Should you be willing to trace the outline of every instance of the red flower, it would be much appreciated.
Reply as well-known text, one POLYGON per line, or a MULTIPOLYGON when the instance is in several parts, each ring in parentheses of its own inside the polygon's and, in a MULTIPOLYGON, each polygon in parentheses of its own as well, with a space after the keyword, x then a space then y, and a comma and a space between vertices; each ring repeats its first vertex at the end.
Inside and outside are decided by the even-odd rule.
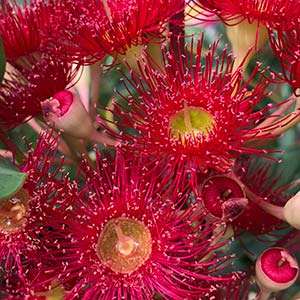
POLYGON ((70 87, 70 85, 77 75, 78 67, 74 67, 69 63, 58 60, 54 60, 51 56, 44 55, 38 59, 32 58, 31 62, 31 66, 29 69, 21 67, 17 70, 7 71, 8 76, 2 83, 0 87, 0 100, 1 104, 0 111, 0 126, 10 129, 27 121, 33 117, 41 116, 42 112, 41 102, 42 102, 52 97, 57 93, 70 87))
POLYGON ((183 10, 183 0, 166 0, 162 1, 154 0, 149 0, 145 1, 139 0, 123 0, 113 1, 109 0, 95 1, 79 0, 74 5, 74 1, 65 1, 63 5, 65 9, 68 20, 72 20, 72 24, 64 24, 62 30, 62 34, 69 49, 69 55, 81 58, 85 56, 85 62, 90 63, 100 60, 107 54, 115 56, 119 54, 125 54, 128 49, 133 46, 146 45, 150 42, 158 43, 155 38, 164 39, 164 34, 167 29, 165 23, 170 21, 171 17, 181 10, 183 10))
POLYGON ((107 128, 110 133, 122 141, 127 149, 158 160, 169 159, 171 165, 175 166, 184 161, 189 165, 205 172, 209 169, 215 169, 222 172, 228 171, 233 164, 232 158, 244 153, 266 153, 261 150, 248 148, 244 143, 254 138, 263 139, 272 137, 267 128, 256 129, 255 125, 263 119, 265 112, 269 110, 270 106, 260 111, 254 111, 255 106, 267 95, 266 89, 271 79, 264 77, 257 65, 247 82, 243 82, 242 73, 240 69, 232 73, 233 60, 231 55, 225 47, 219 57, 216 53, 217 43, 212 46, 205 55, 205 62, 199 59, 203 56, 201 39, 197 44, 197 51, 187 56, 182 55, 180 61, 176 61, 176 56, 171 48, 170 52, 164 51, 166 71, 159 72, 148 67, 141 79, 133 74, 133 78, 125 85, 131 95, 127 98, 121 95, 121 97, 127 101, 128 107, 115 102, 112 112, 115 116, 116 123, 120 128, 120 133, 116 133, 107 128), (257 84, 254 89, 249 89, 249 83, 255 74, 259 75, 261 73, 257 84), (133 86, 134 92, 129 91, 133 86), (195 60, 191 57, 196 54, 195 60))
POLYGON ((290 197, 288 194, 289 186, 279 187, 277 183, 280 177, 275 177, 270 171, 272 164, 260 161, 251 157, 251 158, 239 160, 236 164, 233 172, 225 175, 212 175, 204 182, 200 184, 201 188, 200 196, 203 204, 209 216, 217 221, 224 221, 232 226, 235 233, 239 235, 246 231, 256 235, 265 234, 285 228, 284 222, 265 211, 261 204, 263 202, 271 203, 279 207, 283 207, 290 197))
POLYGON ((12 1, 2 0, 0 6, 0 36, 2 37, 6 58, 12 65, 31 65, 31 59, 35 60, 43 51, 44 53, 49 46, 49 40, 46 34, 41 34, 51 28, 54 32, 55 25, 58 21, 56 19, 55 7, 50 0, 46 5, 44 1, 40 1, 24 0, 22 4, 18 4, 17 1, 12 1))
MULTIPOLYGON (((39 269, 38 265, 40 261, 38 252, 44 250, 40 234, 47 208, 54 199, 59 202, 63 201, 69 181, 63 174, 59 174, 60 168, 54 169, 50 175, 50 168, 53 168, 53 162, 56 152, 56 141, 48 134, 44 133, 38 141, 34 151, 29 151, 27 161, 20 167, 20 171, 28 174, 23 185, 17 193, 8 199, 1 200, 0 213, 0 255, 1 259, 0 266, 0 283, 3 279, 4 288, 0 289, 5 293, 19 295, 22 297, 23 293, 29 295, 31 287, 27 282, 33 278, 39 277, 39 269)), ((16 297, 11 299, 17 299, 17 295, 16 297)))
POLYGON ((270 26, 272 27, 279 24, 283 27, 288 28, 295 25, 299 15, 300 10, 298 1, 290 0, 214 0, 193 0, 193 2, 201 7, 205 12, 200 12, 207 16, 212 16, 212 20, 214 20, 213 16, 216 14, 220 19, 228 25, 235 25, 245 20, 252 24, 255 20, 265 26, 270 26))
POLYGON ((270 42, 274 52, 276 56, 281 64, 285 80, 292 86, 297 94, 299 94, 299 90, 297 93, 296 91, 300 86, 300 27, 299 25, 292 30, 283 30, 279 27, 275 31, 270 30, 270 42))
POLYGON ((8 62, 4 81, 0 84, 0 100, 1 104, 0 111, 0 126, 6 129, 10 129, 28 120, 33 117, 36 117, 42 114, 41 102, 54 96, 54 94, 68 88, 70 83, 77 74, 78 67, 73 68, 71 64, 53 56, 58 50, 47 36, 49 30, 54 34, 59 17, 59 7, 52 2, 38 1, 25 0, 22 5, 15 2, 3 0, 0 6, 0 36, 2 37, 6 58, 8 62))
POLYGON ((0 299, 11 300, 47 300, 46 296, 41 296, 33 295, 29 288, 28 287, 24 282, 20 281, 18 274, 6 274, 8 275, 4 276, 3 277, 1 273, 0 288, 0 299))
POLYGON ((190 189, 183 178, 174 186, 165 175, 162 179, 155 171, 150 174, 142 160, 126 161, 118 154, 114 165, 106 159, 97 158, 96 172, 91 170, 85 165, 86 187, 80 194, 77 200, 67 211, 54 210, 46 225, 54 229, 55 234, 47 233, 49 262, 51 266, 51 260, 61 261, 60 274, 59 278, 63 285, 69 289, 65 299, 87 299, 91 300, 132 299, 155 299, 160 296, 176 300, 189 299, 205 299, 214 294, 222 293, 228 284, 236 277, 231 274, 223 275, 221 271, 224 267, 224 258, 215 256, 213 251, 219 248, 219 244, 209 245, 214 239, 213 235, 214 225, 204 223, 200 214, 195 214, 196 203, 190 204, 189 195, 190 189))

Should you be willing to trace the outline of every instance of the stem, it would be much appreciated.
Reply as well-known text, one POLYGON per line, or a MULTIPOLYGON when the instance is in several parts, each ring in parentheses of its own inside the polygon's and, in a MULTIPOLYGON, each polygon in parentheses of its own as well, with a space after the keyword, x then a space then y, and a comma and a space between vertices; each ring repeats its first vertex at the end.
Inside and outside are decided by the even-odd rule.
POLYGON ((242 182, 241 182, 239 178, 233 174, 232 173, 233 178, 239 183, 244 190, 248 199, 256 204, 262 209, 271 215, 283 221, 287 221, 286 220, 283 213, 284 208, 265 201, 263 198, 257 195, 253 192, 242 182))
POLYGON ((258 205, 258 206, 271 215, 283 221, 286 221, 284 216, 283 211, 284 208, 270 203, 263 200, 264 201, 259 202, 258 205))
POLYGON ((13 159, 13 153, 9 150, 4 150, 0 149, 0 156, 4 157, 5 158, 13 159))
POLYGON ((112 139, 104 134, 99 132, 95 129, 92 133, 90 137, 90 140, 91 142, 103 144, 109 146, 115 146, 117 143, 117 141, 112 139))
POLYGON ((272 113, 263 121, 258 125, 254 127, 256 128, 254 129, 265 129, 270 125, 280 118, 282 114, 286 111, 292 106, 295 101, 295 97, 292 96, 292 97, 287 100, 286 101, 286 102, 280 105, 278 109, 277 109, 272 113))
POLYGON ((283 117, 277 121, 273 124, 272 124, 274 128, 274 131, 270 132, 272 134, 276 136, 278 136, 284 133, 289 129, 293 127, 299 123, 300 117, 300 112, 299 114, 300 108, 300 97, 297 97, 296 100, 296 104, 294 110, 289 114, 283 117))
MULTIPOLYGON (((216 249, 218 249, 220 245, 227 242, 228 241, 234 236, 234 233, 231 225, 226 226, 228 227, 221 226, 217 227, 214 231, 215 237, 210 244, 211 248, 212 247, 217 245, 216 249)), ((212 248, 212 251, 203 257, 199 262, 200 263, 208 261, 215 255, 215 253, 212 248)))
POLYGON ((271 292, 269 292, 261 290, 257 295, 255 299, 256 300, 268 300, 271 294, 271 292))
POLYGON ((90 160, 88 155, 86 152, 86 141, 82 139, 75 138, 65 133, 62 133, 64 140, 68 146, 70 150, 71 154, 70 159, 71 157, 71 159, 75 165, 79 165, 80 163, 81 156, 82 154, 86 154, 86 159, 87 159, 91 166, 93 166, 94 165, 90 163, 90 160))
POLYGON ((101 67, 99 63, 97 63, 95 64, 90 66, 91 87, 91 102, 88 110, 92 120, 95 121, 96 113, 96 109, 99 95, 101 79, 100 73, 101 67))
POLYGON ((300 292, 298 292, 291 298, 296 300, 299 299, 300 299, 300 292))
MULTIPOLYGON (((259 133, 255 136, 256 137, 246 142, 247 146, 255 147, 259 147, 263 144, 268 143, 270 139, 261 140, 256 138, 267 134, 275 137, 279 136, 298 124, 300 119, 300 97, 295 98, 296 102, 294 110, 290 113, 280 118, 272 119, 277 113, 281 113, 281 107, 271 115, 270 115, 268 119, 264 121, 259 125, 254 128, 259 133)), ((289 106, 283 103, 282 109, 286 110, 289 106)))
POLYGON ((22 163, 26 158, 26 157, 21 151, 10 139, 2 129, 0 127, 0 141, 2 141, 12 153, 13 154, 13 158, 19 163, 22 163))
MULTIPOLYGON (((111 131, 112 131, 117 134, 120 132, 120 131, 116 125, 115 126, 114 116, 112 112, 114 107, 113 103, 113 99, 110 99, 110 100, 107 105, 107 110, 104 111, 105 126, 105 127, 109 127, 111 131)), ((100 119, 102 123, 104 120, 103 119, 96 116, 96 118, 98 121, 98 123, 100 119)))

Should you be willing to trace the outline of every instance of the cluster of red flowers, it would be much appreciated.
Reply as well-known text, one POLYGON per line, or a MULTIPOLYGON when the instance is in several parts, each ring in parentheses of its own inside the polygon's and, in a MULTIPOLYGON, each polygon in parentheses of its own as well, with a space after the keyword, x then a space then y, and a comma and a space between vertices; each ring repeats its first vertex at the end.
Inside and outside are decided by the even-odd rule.
POLYGON ((298 143, 300 72, 300 0, 294 0, 110 0, 22 0, 2 0, 0 4, 0 76, 0 142, 0 299, 21 300, 152 300, 157 299, 202 300, 267 300, 274 296, 280 300, 299 296, 300 283, 298 262, 300 218, 299 180, 294 178, 283 184, 280 175, 274 171, 279 161, 275 144, 288 132, 295 131, 294 146, 298 143), (203 22, 217 24, 217 20, 226 31, 230 45, 225 45, 221 36, 207 47, 210 26, 200 27, 203 22), (122 78, 111 99, 102 99, 105 83, 100 78, 114 82, 115 69, 122 78), (183 35, 192 17, 199 33, 193 36, 183 35), (263 59, 258 62, 259 53, 273 55, 275 66, 265 66, 263 59), (287 96, 277 92, 283 86, 290 92, 287 96), (19 140, 23 134, 28 142, 25 146, 19 140))

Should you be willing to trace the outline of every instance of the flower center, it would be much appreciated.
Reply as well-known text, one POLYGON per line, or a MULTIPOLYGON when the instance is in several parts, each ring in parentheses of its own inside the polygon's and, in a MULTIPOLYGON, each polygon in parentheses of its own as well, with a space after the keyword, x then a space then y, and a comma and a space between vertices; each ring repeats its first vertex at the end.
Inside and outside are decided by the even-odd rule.
POLYGON ((99 237, 96 250, 100 261, 114 271, 121 273, 131 273, 140 267, 148 258, 151 252, 152 247, 151 242, 151 236, 147 227, 141 222, 136 220, 123 217, 118 217, 120 218, 113 219, 106 223, 99 237))
POLYGON ((28 202, 30 198, 29 194, 25 189, 21 188, 15 195, 10 198, 0 201, 0 232, 7 233, 12 233, 17 231, 23 227, 25 223, 25 216, 28 206, 28 202))
POLYGON ((208 112, 200 108, 193 107, 189 107, 185 105, 184 109, 178 112, 170 118, 169 128, 171 129, 171 133, 173 137, 178 139, 179 137, 184 138, 193 138, 199 134, 206 136, 210 133, 209 132, 213 127, 215 123, 213 116, 208 112))
POLYGON ((240 184, 230 177, 221 175, 217 175, 209 178, 203 185, 202 190, 202 194, 203 202, 206 208, 213 217, 217 218, 222 219, 226 221, 231 221, 235 219, 241 215, 245 209, 249 201, 246 198, 245 193, 240 184))

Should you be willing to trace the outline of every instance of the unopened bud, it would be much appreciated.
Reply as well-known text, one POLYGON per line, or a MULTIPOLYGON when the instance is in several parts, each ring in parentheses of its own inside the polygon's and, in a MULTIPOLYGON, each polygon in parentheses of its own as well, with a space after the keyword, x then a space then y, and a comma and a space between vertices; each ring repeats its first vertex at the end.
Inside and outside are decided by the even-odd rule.
POLYGON ((79 99, 78 96, 67 90, 62 90, 64 91, 57 92, 53 97, 46 100, 41 103, 42 108, 45 120, 50 125, 76 138, 81 138, 88 139, 91 134, 94 130, 93 124, 91 119, 88 113, 79 99))
POLYGON ((286 221, 288 223, 293 227, 299 230, 300 230, 300 190, 298 193, 288 200, 283 209, 283 214, 286 221))
POLYGON ((153 66, 151 67, 157 68, 164 69, 164 65, 161 47, 161 41, 153 39, 147 44, 132 45, 126 50, 125 54, 118 53, 117 56, 118 61, 127 67, 128 66, 137 74, 141 74, 141 70, 143 72, 144 68, 145 60, 153 66))
POLYGON ((251 58, 253 57, 254 53, 262 47, 268 39, 268 33, 266 28, 261 24, 256 21, 250 24, 247 20, 244 21, 237 24, 230 24, 230 26, 226 26, 226 30, 228 38, 232 46, 233 52, 236 57, 235 66, 236 70, 240 64, 244 61, 243 66, 244 70, 246 68, 251 58), (252 49, 249 53, 249 51, 252 47, 252 49))

